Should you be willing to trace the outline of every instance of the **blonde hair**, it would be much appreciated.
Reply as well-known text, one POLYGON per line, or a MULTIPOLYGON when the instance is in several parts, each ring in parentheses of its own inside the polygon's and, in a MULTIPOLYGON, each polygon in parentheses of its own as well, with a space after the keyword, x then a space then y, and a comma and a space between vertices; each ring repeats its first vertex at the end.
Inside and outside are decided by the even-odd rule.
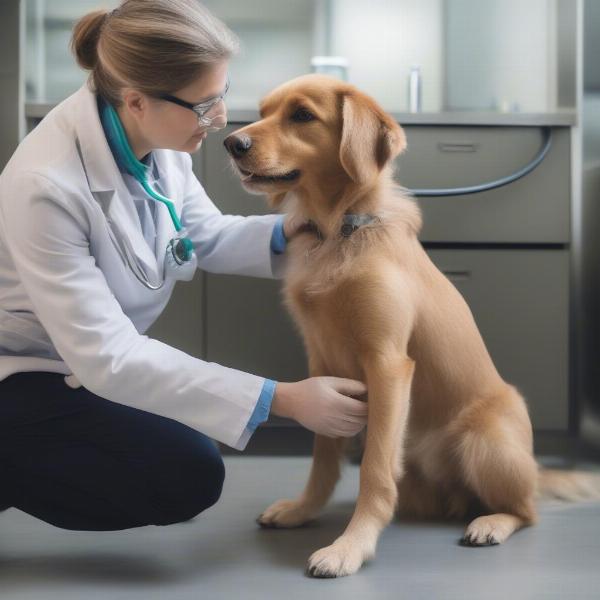
POLYGON ((228 59, 238 51, 239 41, 233 32, 221 21, 195 0, 124 0, 120 6, 112 11, 99 10, 88 13, 75 24, 71 41, 71 48, 80 66, 89 71, 92 89, 114 105, 118 106, 122 103, 121 88, 128 86, 154 97, 164 93, 171 93, 185 87, 216 63, 228 59))

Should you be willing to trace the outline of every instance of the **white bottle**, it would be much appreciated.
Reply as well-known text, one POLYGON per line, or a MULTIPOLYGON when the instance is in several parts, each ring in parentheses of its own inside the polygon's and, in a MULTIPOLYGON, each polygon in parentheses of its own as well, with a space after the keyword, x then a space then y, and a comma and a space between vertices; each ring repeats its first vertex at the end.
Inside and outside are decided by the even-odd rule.
POLYGON ((411 113, 421 112, 421 74, 419 66, 412 66, 410 70, 408 84, 408 106, 411 113))

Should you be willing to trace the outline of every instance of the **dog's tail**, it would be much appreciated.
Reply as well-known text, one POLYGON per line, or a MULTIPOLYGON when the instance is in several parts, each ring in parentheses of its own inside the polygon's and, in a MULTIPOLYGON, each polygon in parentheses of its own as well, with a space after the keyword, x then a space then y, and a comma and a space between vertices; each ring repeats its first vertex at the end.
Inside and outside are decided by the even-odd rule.
POLYGON ((537 498, 541 500, 552 499, 573 502, 589 500, 600 500, 600 473, 540 468, 539 470, 537 498))

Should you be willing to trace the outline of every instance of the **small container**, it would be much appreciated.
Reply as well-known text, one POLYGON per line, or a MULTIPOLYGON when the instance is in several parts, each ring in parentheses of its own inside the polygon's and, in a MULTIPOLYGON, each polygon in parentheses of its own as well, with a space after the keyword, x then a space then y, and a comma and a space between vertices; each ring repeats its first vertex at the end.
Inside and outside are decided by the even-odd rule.
POLYGON ((314 56, 311 60, 311 71, 314 73, 320 73, 336 77, 344 81, 348 81, 348 61, 345 57, 337 56, 314 56))
POLYGON ((409 112, 414 113, 421 112, 422 108, 422 88, 421 90, 422 83, 421 72, 418 66, 411 67, 408 82, 408 102, 409 112))

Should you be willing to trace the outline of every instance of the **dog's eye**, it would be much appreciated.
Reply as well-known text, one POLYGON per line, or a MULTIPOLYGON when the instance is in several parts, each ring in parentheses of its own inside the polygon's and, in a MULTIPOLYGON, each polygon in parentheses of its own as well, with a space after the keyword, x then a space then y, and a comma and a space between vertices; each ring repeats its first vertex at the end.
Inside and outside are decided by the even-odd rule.
POLYGON ((305 122, 313 120, 315 117, 311 112, 304 108, 299 108, 292 114, 292 120, 298 122, 305 122))

